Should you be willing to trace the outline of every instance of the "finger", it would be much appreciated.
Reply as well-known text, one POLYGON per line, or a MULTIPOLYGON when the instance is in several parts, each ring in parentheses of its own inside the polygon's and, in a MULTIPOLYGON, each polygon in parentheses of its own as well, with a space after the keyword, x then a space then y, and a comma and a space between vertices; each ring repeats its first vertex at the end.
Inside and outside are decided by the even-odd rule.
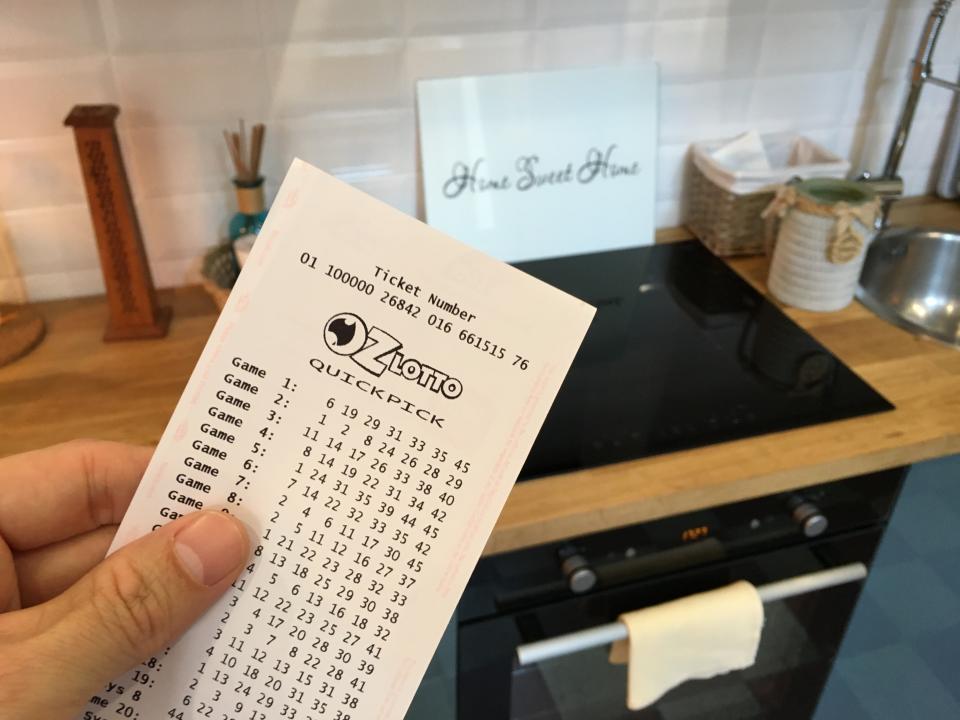
POLYGON ((37 649, 51 665, 52 676, 71 675, 70 687, 80 703, 106 683, 150 656, 161 653, 220 597, 241 572, 249 554, 250 542, 244 524, 224 512, 203 511, 181 518, 116 551, 62 595, 25 613, 45 612, 49 627, 42 635, 37 649))
POLYGON ((118 524, 127 508, 152 454, 152 449, 112 442, 83 440, 0 459, 0 534, 15 552, 28 550, 93 530, 103 525, 118 524))
POLYGON ((50 545, 17 554, 14 559, 19 585, 21 605, 26 608, 46 601, 62 593, 103 560, 117 529, 117 525, 106 525, 96 529, 50 545))

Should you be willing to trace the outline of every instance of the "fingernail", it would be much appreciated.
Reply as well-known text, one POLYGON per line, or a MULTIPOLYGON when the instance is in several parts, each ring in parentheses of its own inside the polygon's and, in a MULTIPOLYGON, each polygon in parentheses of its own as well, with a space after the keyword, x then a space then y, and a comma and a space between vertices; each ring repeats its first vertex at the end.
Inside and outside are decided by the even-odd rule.
POLYGON ((207 586, 215 585, 237 568, 244 561, 247 542, 238 523, 225 514, 218 512, 203 512, 195 519, 177 532, 174 538, 174 551, 182 567, 198 582, 207 586))

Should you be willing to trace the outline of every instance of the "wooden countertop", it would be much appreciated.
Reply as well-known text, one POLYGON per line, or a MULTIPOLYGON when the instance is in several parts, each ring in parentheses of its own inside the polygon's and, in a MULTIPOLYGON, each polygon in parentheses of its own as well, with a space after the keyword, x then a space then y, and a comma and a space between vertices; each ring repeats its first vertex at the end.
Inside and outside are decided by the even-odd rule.
MULTIPOLYGON (((498 552, 725 503, 960 452, 960 352, 911 335, 884 322, 856 303, 839 312, 822 314, 787 309, 788 314, 894 404, 895 411, 524 482, 514 488, 485 551, 498 552)), ((215 321, 216 307, 198 286, 160 292, 163 302, 175 306, 170 335, 162 340, 104 344, 100 339, 107 314, 102 297, 37 304, 48 323, 48 336, 34 353, 0 370, 0 456, 83 436, 152 444, 157 441, 215 321)), ((960 229, 960 208, 956 204, 918 199, 900 202, 894 221, 960 229)), ((762 290, 767 265, 763 258, 733 259, 730 266, 762 290)), ((665 231, 657 239, 669 241, 687 236, 681 231, 665 231)))

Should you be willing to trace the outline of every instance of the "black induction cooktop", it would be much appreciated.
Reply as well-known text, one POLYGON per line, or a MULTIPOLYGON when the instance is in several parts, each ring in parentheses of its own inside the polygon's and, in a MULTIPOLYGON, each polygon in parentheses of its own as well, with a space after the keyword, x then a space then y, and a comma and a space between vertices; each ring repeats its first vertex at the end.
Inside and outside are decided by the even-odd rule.
POLYGON ((521 263, 516 267, 595 306, 598 311, 521 473, 520 480, 816 424, 892 409, 892 405, 696 240, 521 263))

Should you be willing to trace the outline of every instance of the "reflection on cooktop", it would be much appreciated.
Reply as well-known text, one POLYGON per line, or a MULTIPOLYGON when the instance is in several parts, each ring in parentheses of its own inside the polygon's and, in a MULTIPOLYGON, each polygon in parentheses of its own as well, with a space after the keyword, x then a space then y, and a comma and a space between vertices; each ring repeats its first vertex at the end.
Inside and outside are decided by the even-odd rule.
POLYGON ((695 447, 891 409, 892 405, 697 241, 684 242, 522 263, 516 267, 576 296, 598 308, 597 314, 521 473, 523 479, 695 447))

